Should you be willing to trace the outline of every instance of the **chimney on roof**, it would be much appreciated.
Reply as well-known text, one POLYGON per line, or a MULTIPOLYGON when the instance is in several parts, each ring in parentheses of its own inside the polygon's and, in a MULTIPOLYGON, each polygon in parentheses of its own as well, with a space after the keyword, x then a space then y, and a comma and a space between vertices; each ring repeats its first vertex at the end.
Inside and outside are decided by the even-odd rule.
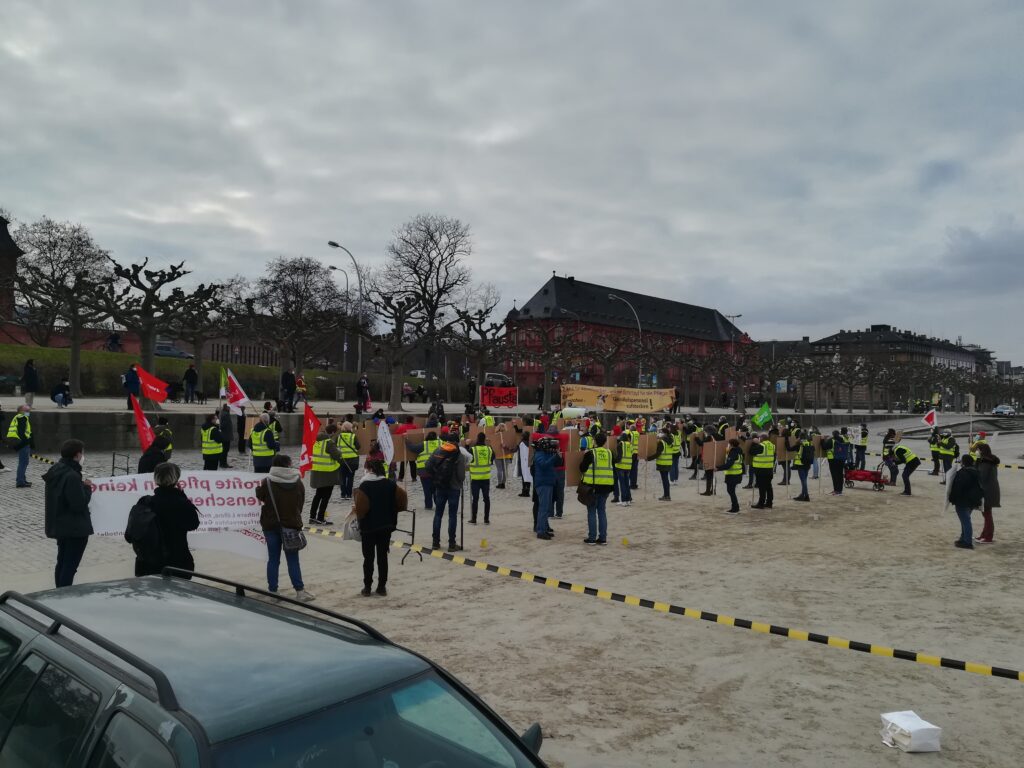
POLYGON ((574 283, 575 277, 573 276, 568 276, 567 278, 568 282, 573 283, 574 283))
POLYGON ((809 336, 804 336, 803 335, 802 340, 804 343, 808 343, 809 341, 809 336))

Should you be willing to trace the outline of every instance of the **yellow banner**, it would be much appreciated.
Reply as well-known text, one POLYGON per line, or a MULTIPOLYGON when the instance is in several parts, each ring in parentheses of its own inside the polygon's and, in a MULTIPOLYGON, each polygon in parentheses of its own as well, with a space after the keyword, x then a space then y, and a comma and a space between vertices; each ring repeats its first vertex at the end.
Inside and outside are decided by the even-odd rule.
POLYGON ((561 403, 563 407, 580 407, 599 412, 650 413, 669 409, 674 399, 674 389, 638 389, 567 384, 562 384, 561 389, 561 403))

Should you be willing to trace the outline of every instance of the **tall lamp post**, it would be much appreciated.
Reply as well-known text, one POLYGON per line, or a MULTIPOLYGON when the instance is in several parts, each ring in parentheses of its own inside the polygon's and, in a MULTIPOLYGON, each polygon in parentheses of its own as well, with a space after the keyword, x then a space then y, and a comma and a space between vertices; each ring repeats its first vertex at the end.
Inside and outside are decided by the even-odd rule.
POLYGON ((329 269, 332 271, 339 271, 345 276, 346 286, 346 323, 344 329, 342 365, 343 370, 347 371, 348 332, 348 323, 350 320, 351 308, 351 304, 349 296, 349 278, 346 270, 330 264, 329 269))
POLYGON ((642 387, 642 332, 639 317, 633 305, 626 299, 615 294, 609 293, 607 297, 611 300, 617 300, 626 304, 632 311, 636 320, 638 332, 638 388, 642 387))
MULTIPOLYGON (((351 258, 359 283, 360 299, 365 302, 365 297, 363 293, 363 286, 359 267, 353 254, 346 248, 335 241, 328 241, 329 247, 343 250, 351 258)), ((362 335, 361 330, 357 330, 357 374, 362 376, 362 335)), ((346 272, 346 295, 348 291, 348 277, 346 272)), ((347 329, 346 331, 346 357, 347 355, 347 329)), ((339 269, 332 266, 331 269, 339 269)))

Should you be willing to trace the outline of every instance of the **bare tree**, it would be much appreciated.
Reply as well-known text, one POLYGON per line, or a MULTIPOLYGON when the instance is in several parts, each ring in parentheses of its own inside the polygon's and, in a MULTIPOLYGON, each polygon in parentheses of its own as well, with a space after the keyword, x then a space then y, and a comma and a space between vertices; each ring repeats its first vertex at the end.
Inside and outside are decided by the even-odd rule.
POLYGON ((81 351, 84 331, 89 324, 100 322, 109 316, 108 312, 90 303, 89 298, 112 279, 107 253, 96 244, 87 229, 81 225, 44 218, 18 227, 13 237, 26 254, 19 260, 16 289, 28 310, 26 325, 32 339, 42 346, 48 347, 60 321, 66 325, 69 347, 69 385, 75 395, 81 395, 81 351))
POLYGON ((761 380, 766 383, 769 391, 770 406, 774 414, 778 409, 778 394, 776 384, 779 380, 790 379, 796 366, 796 361, 792 356, 781 351, 777 354, 773 343, 770 348, 766 341, 761 350, 761 354, 758 360, 757 372, 761 380))
POLYGON ((466 294, 465 306, 458 310, 459 323, 452 328, 451 343, 474 364, 478 385, 483 383, 486 364, 499 358, 499 352, 504 349, 507 336, 504 322, 492 321, 491 317, 500 300, 500 295, 492 284, 487 283, 480 286, 477 292, 466 294))
POLYGON ((728 347, 721 348, 721 370, 733 379, 736 395, 736 411, 744 414, 746 409, 745 398, 746 394, 745 389, 747 381, 756 376, 760 359, 759 348, 745 337, 739 341, 734 342, 728 347))
POLYGON ((564 370, 572 367, 573 363, 581 359, 581 353, 578 342, 578 334, 575 324, 554 320, 552 321, 531 321, 517 326, 514 330, 514 342, 521 351, 523 358, 540 366, 543 372, 543 391, 541 404, 543 408, 551 408, 551 386, 552 372, 559 369, 564 370))
POLYGON ((307 257, 280 257, 268 263, 265 275, 257 280, 247 304, 253 327, 267 339, 273 339, 280 345, 282 370, 289 368, 289 358, 300 373, 312 354, 323 350, 334 332, 347 322, 343 309, 345 300, 335 284, 327 267, 318 261, 307 257))
POLYGON ((190 274, 182 262, 160 269, 148 269, 148 258, 141 263, 123 266, 108 257, 118 281, 99 288, 93 302, 117 322, 138 334, 141 341, 143 366, 148 370, 153 370, 157 337, 161 333, 169 333, 174 327, 176 318, 186 313, 215 310, 220 286, 216 284, 201 284, 190 292, 178 286, 167 288, 190 274))
POLYGON ((626 333, 611 331, 597 331, 590 334, 582 351, 587 362, 600 366, 602 370, 602 378, 604 386, 610 386, 614 385, 615 370, 618 365, 626 360, 626 352, 636 344, 635 336, 631 333, 626 333))

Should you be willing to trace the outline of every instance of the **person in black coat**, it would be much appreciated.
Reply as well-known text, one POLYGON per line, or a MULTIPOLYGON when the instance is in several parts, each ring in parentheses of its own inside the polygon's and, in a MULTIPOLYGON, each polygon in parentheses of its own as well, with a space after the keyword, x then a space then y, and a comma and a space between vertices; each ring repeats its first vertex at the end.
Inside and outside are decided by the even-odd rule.
POLYGON ((280 383, 281 411, 288 413, 293 412, 294 408, 294 398, 296 391, 297 383, 294 368, 290 368, 282 373, 280 383))
POLYGON ((200 522, 197 508, 179 487, 180 468, 174 463, 162 463, 155 468, 154 475, 155 489, 150 501, 160 533, 164 556, 160 562, 148 561, 137 556, 135 564, 135 576, 158 575, 164 567, 175 567, 190 571, 194 570, 194 560, 188 546, 187 533, 198 529, 200 522))
POLYGON ((156 436, 151 444, 142 455, 139 459, 137 471, 138 474, 148 474, 154 472, 157 466, 168 461, 168 459, 165 452, 169 444, 167 438, 160 436, 156 436))
POLYGON ((94 532, 89 508, 92 492, 91 485, 83 478, 82 469, 84 462, 84 444, 81 440, 71 439, 64 442, 61 448, 61 459, 47 470, 43 477, 45 485, 44 506, 45 535, 57 541, 57 560, 55 570, 55 586, 59 588, 71 585, 85 551, 89 538, 94 532))
POLYGON ((30 406, 34 404, 34 395, 40 390, 40 381, 39 376, 34 364, 34 359, 28 359, 25 364, 21 383, 23 393, 25 397, 25 403, 30 406))
POLYGON ((219 462, 220 468, 232 468, 228 461, 231 445, 234 439, 234 426, 232 422, 232 415, 229 407, 225 402, 220 409, 219 427, 223 449, 219 462))

